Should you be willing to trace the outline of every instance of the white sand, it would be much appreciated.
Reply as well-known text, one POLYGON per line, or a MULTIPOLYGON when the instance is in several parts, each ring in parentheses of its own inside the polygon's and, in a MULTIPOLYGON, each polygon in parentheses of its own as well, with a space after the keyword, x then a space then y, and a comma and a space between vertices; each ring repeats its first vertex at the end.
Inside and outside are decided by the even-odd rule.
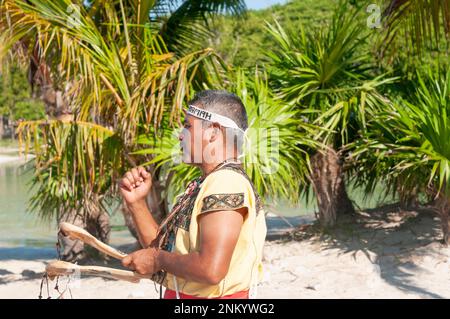
MULTIPOLYGON (((450 298, 450 248, 446 248, 436 241, 440 238, 439 223, 436 218, 425 213, 408 212, 403 214, 394 213, 365 216, 361 215, 357 224, 353 223, 345 224, 332 236, 314 236, 307 239, 267 241, 264 252, 265 280, 259 285, 258 298, 450 298)), ((45 266, 45 260, 2 260, 0 255, 0 298, 37 298, 39 293, 40 277, 45 266)), ((70 285, 73 298, 158 298, 153 282, 147 281, 137 284, 91 277, 75 281, 70 285)), ((61 279, 60 289, 64 291, 66 280, 61 279)), ((50 288, 53 297, 57 296, 53 289, 55 283, 51 283, 50 288)), ((44 288, 44 297, 48 296, 44 288)), ((71 296, 66 292, 66 299, 71 296)))

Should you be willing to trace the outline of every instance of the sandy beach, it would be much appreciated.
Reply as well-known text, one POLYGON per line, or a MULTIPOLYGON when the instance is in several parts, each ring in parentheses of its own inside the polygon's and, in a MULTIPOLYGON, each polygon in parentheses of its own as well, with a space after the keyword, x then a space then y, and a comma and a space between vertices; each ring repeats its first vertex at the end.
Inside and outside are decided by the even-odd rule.
MULTIPOLYGON (((273 217, 268 218, 270 229, 264 252, 265 277, 258 287, 258 298, 450 298, 450 248, 442 246, 439 242, 440 236, 439 220, 429 212, 418 212, 414 211, 402 212, 389 210, 385 211, 358 214, 357 222, 343 222, 335 232, 327 235, 319 235, 310 224, 303 224, 309 221, 303 218, 289 218, 288 223, 301 225, 293 229, 283 220, 273 217)), ((68 283, 68 278, 59 278, 59 288, 61 292, 69 287, 64 294, 64 298, 159 298, 158 288, 150 281, 142 281, 138 284, 100 278, 86 277, 68 283)), ((37 298, 45 265, 49 260, 40 259, 34 260, 9 259, 0 256, 0 298, 37 298)), ((49 282, 50 295, 55 299, 59 294, 54 290, 55 282, 49 282)), ((44 299, 47 295, 46 284, 44 286, 44 299)), ((117 263, 108 266, 118 267, 117 263)))

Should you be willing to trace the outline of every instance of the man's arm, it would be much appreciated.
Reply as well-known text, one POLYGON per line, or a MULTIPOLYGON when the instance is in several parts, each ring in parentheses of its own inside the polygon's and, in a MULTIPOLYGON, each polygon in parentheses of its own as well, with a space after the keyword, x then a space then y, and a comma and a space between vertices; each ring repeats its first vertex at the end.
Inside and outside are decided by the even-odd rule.
POLYGON ((149 246, 156 237, 159 225, 154 219, 147 205, 146 201, 136 203, 127 205, 130 211, 138 233, 139 241, 144 248, 149 246))
POLYGON ((218 283, 224 278, 227 273, 235 247, 239 237, 245 213, 247 212, 246 207, 236 211, 219 211, 203 213, 199 218, 200 240, 200 251, 182 255, 152 248, 141 250, 131 254, 123 260, 123 265, 137 271, 138 273, 145 274, 153 273, 161 269, 178 277, 193 281, 212 285, 218 283))
POLYGON ((205 213, 199 216, 200 240, 200 251, 184 255, 175 254, 164 251, 160 251, 158 255, 157 262, 161 268, 174 275, 189 280, 211 284, 217 284, 224 278, 227 273, 236 244, 238 240, 243 221, 243 214, 238 211, 218 211, 205 213))

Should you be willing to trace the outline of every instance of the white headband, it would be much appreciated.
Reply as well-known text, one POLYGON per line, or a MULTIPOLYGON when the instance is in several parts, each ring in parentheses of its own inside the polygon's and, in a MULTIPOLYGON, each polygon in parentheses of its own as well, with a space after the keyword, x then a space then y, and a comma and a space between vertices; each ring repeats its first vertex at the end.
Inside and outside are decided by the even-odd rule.
POLYGON ((194 116, 201 119, 209 121, 218 123, 222 126, 240 130, 244 133, 245 133, 233 120, 227 117, 208 111, 201 109, 198 108, 192 105, 189 105, 189 107, 187 111, 187 114, 194 116))

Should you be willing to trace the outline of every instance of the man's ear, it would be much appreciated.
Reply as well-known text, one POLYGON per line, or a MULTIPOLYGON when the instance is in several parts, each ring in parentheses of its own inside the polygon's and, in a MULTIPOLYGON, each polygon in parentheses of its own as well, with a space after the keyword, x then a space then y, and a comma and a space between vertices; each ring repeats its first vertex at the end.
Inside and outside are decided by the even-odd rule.
POLYGON ((216 123, 213 123, 211 127, 212 128, 212 132, 210 138, 210 142, 214 142, 219 137, 221 132, 220 127, 220 125, 216 123))

